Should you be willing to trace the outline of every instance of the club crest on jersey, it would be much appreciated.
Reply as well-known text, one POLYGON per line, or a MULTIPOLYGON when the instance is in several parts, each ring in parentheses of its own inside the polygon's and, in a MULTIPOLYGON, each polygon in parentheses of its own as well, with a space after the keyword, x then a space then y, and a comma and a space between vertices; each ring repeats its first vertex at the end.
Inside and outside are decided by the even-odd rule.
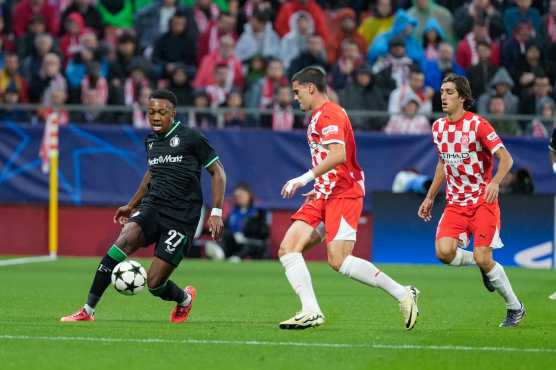
POLYGON ((177 136, 175 136, 171 138, 170 142, 170 146, 173 147, 177 147, 179 145, 180 141, 179 137, 177 136))
POLYGON ((469 135, 466 133, 462 133, 461 142, 461 144, 466 145, 468 145, 470 140, 469 139, 469 135))

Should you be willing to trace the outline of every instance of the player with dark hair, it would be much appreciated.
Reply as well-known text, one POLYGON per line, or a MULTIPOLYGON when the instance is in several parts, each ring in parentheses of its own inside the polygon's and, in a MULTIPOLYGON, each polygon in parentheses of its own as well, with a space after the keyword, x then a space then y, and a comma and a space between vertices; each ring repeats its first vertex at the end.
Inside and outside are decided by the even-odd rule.
POLYGON ((290 319, 279 323, 281 329, 300 329, 322 325, 324 318, 314 292, 309 271, 302 255, 303 251, 320 242, 323 238, 322 231, 326 232, 328 262, 333 269, 353 279, 370 286, 382 288, 399 302, 406 329, 413 329, 418 315, 417 299, 419 292, 415 287, 400 285, 370 262, 352 255, 359 220, 362 210, 365 191, 364 184, 364 175, 356 159, 356 150, 354 136, 350 121, 345 111, 339 106, 329 100, 326 94, 326 75, 320 67, 306 67, 292 77, 292 91, 302 110, 312 112, 310 123, 308 127, 307 136, 312 158, 312 168, 302 175, 288 181, 283 187, 281 193, 284 198, 291 198, 301 187, 314 180, 314 187, 301 207, 292 217, 293 222, 285 234, 278 253, 289 282, 301 301, 302 310, 290 319))
POLYGON ((157 90, 149 97, 148 118, 152 131, 144 141, 148 159, 148 168, 138 189, 127 205, 118 208, 113 220, 124 226, 117 239, 100 262, 95 274, 86 303, 83 308, 71 315, 62 317, 61 321, 69 322, 94 320, 95 308, 105 290, 110 285, 112 271, 116 265, 140 248, 155 243, 155 253, 148 272, 147 285, 151 294, 164 300, 177 302, 176 307, 171 311, 170 321, 176 323, 186 321, 196 296, 195 288, 188 286, 181 290, 169 277, 179 264, 191 243, 200 217, 203 200, 200 178, 202 167, 206 168, 212 177, 212 197, 214 207, 208 220, 209 229, 214 239, 219 239, 223 230, 222 209, 226 178, 224 170, 218 156, 203 135, 175 120, 177 98, 170 90, 157 90))
POLYGON ((514 164, 511 156, 490 123, 480 116, 468 111, 472 104, 472 96, 469 83, 465 77, 450 74, 443 79, 440 91, 443 110, 447 116, 434 121, 432 129, 432 135, 439 157, 434 178, 425 199, 419 207, 418 216, 427 221, 432 220, 431 211, 436 196, 446 178, 446 207, 437 227, 435 248, 438 259, 444 263, 454 266, 463 266, 477 264, 482 273, 484 286, 490 291, 498 291, 506 301, 507 315, 499 327, 512 327, 518 325, 525 315, 525 307, 517 298, 502 266, 493 259, 493 250, 504 246, 500 238, 500 211, 498 202, 499 184, 514 164), (472 234, 474 241, 474 252, 464 250, 472 234), (492 176, 494 155, 499 159, 497 174, 492 176))

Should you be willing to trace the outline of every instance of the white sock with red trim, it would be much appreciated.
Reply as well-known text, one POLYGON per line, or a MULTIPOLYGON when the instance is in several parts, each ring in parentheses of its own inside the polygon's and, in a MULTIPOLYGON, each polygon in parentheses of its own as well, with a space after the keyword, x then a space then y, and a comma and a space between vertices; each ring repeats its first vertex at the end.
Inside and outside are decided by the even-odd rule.
POLYGON ((353 279, 370 286, 381 288, 393 297, 399 301, 407 296, 407 289, 403 286, 395 281, 386 274, 380 270, 372 263, 363 259, 349 255, 343 262, 340 268, 339 272, 353 279))
POLYGON ((455 266, 462 266, 475 265, 476 263, 473 256, 473 252, 461 249, 462 248, 457 248, 456 250, 456 254, 454 258, 450 263, 450 265, 455 266))
POLYGON ((303 257, 301 253, 296 252, 294 253, 288 253, 280 257, 280 261, 284 267, 286 276, 290 284, 300 299, 302 306, 302 312, 322 313, 315 295, 310 274, 303 257))

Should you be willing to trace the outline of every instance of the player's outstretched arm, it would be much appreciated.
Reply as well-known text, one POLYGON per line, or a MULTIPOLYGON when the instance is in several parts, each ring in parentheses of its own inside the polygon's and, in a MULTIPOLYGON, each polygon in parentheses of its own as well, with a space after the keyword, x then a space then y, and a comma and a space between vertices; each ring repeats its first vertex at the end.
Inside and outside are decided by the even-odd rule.
POLYGON ((147 170, 140 184, 138 189, 131 199, 128 204, 118 208, 115 214, 113 219, 114 223, 125 224, 130 215, 132 211, 139 203, 146 193, 148 189, 148 185, 151 178, 151 174, 149 170, 147 170))
POLYGON ((329 151, 325 160, 304 174, 288 181, 283 187, 281 191, 282 198, 290 198, 295 194, 298 189, 303 187, 309 182, 331 170, 337 166, 344 163, 346 159, 345 145, 338 143, 328 144, 329 151))
POLYGON ((218 240, 220 239, 223 231, 222 209, 223 205, 226 182, 226 175, 223 166, 219 160, 217 160, 207 168, 208 171, 211 175, 212 194, 213 206, 208 222, 209 230, 213 239, 218 240))
POLYGON ((434 178, 425 198, 421 204, 418 211, 418 216, 427 222, 432 220, 432 208, 435 199, 443 183, 445 178, 444 167, 444 163, 440 158, 436 167, 434 178))
POLYGON ((486 188, 485 196, 485 200, 489 203, 494 202, 498 198, 499 190, 499 185, 502 180, 510 170, 513 165, 513 159, 509 152, 503 147, 501 147, 493 154, 498 158, 499 162, 498 167, 496 174, 486 188))

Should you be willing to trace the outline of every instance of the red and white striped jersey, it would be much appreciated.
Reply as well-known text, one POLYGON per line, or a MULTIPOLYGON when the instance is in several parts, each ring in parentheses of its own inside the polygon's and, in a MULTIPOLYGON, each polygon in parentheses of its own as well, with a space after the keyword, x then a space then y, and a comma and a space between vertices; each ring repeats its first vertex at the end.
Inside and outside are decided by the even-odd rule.
POLYGON ((312 167, 316 166, 326 158, 329 152, 327 145, 337 143, 345 145, 346 162, 338 166, 315 179, 314 188, 317 198, 352 198, 363 197, 365 192, 364 183, 364 174, 356 159, 356 146, 351 123, 344 109, 329 100, 317 109, 313 111, 307 131, 307 136, 312 159, 312 167))
POLYGON ((459 120, 452 122, 447 118, 441 118, 435 121, 432 128, 433 139, 440 157, 444 162, 444 170, 447 182, 446 199, 448 203, 463 206, 473 206, 481 203, 484 199, 485 189, 492 179, 493 161, 493 155, 499 148, 503 147, 503 143, 489 122, 483 118, 471 112, 466 112, 459 120))

